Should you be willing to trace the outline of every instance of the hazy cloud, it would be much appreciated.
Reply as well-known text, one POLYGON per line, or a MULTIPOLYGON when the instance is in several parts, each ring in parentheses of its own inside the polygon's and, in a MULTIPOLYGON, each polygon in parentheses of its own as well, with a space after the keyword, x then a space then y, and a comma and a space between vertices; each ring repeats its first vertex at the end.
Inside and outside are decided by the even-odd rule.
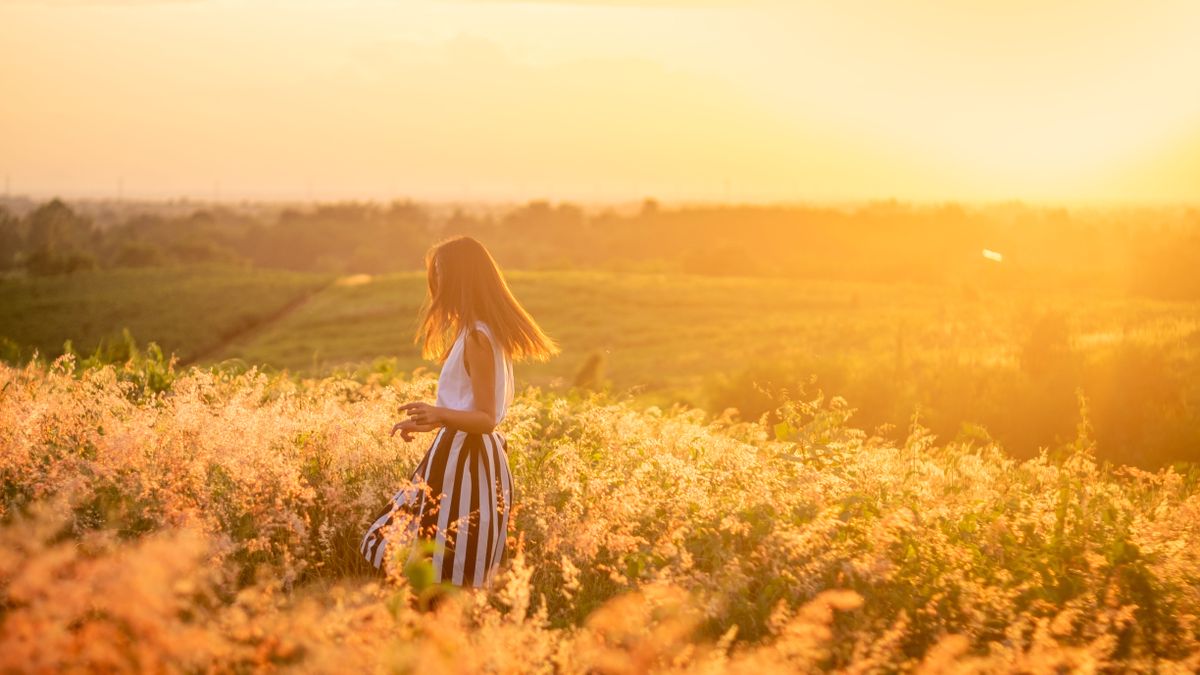
POLYGON ((9 0, 9 4, 41 5, 48 6, 74 6, 78 7, 97 6, 141 6, 171 4, 199 4, 208 0, 9 0))
POLYGON ((601 6, 626 8, 631 7, 664 8, 738 8, 757 5, 776 4, 770 0, 457 0, 461 2, 484 4, 531 4, 601 6))

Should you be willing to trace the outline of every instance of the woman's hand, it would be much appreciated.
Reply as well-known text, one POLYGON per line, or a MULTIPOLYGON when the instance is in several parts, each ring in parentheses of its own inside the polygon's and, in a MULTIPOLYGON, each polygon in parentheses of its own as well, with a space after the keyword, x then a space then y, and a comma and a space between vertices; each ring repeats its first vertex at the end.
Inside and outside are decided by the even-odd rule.
POLYGON ((413 402, 399 406, 398 410, 402 413, 408 412, 409 417, 393 426, 391 433, 393 437, 398 430, 405 441, 412 441, 414 433, 431 431, 445 424, 440 413, 444 409, 421 402, 413 402))
POLYGON ((408 419, 394 425, 390 435, 394 437, 398 430, 401 434, 402 438, 407 442, 412 442, 414 433, 432 431, 438 427, 431 425, 422 425, 408 419))
POLYGON ((443 409, 423 402, 413 402, 399 406, 398 410, 402 413, 407 412, 409 416, 408 420, 418 425, 435 427, 444 425, 443 409))

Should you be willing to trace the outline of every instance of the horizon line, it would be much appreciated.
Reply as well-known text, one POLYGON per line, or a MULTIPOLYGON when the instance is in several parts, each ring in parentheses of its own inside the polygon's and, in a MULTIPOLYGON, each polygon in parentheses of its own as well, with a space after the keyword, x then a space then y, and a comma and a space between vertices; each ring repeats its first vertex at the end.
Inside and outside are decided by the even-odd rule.
POLYGON ((398 193, 391 195, 372 194, 351 196, 289 196, 266 194, 249 194, 221 196, 188 194, 151 194, 99 195, 88 192, 50 191, 12 193, 0 195, 2 201, 28 201, 44 203, 57 199, 69 203, 121 205, 155 205, 188 204, 221 206, 256 205, 387 204, 406 202, 435 206, 470 205, 495 207, 524 205, 543 202, 558 205, 570 204, 582 207, 628 206, 654 202, 661 207, 729 206, 736 207, 863 206, 890 203, 919 207, 960 205, 978 207, 1021 205, 1042 208, 1199 208, 1200 199, 1100 198, 990 197, 944 198, 906 197, 884 194, 873 196, 757 198, 751 197, 663 197, 652 194, 624 197, 569 197, 549 195, 498 197, 463 195, 443 196, 398 193))

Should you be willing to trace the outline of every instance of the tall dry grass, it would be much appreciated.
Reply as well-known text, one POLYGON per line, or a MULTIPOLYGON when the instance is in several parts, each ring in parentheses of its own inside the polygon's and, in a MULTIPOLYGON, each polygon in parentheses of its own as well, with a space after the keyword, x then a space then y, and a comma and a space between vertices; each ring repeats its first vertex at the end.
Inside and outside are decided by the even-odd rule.
POLYGON ((390 563, 388 578, 372 577, 356 550, 368 517, 407 479, 429 439, 406 443, 387 435, 399 402, 432 396, 434 380, 330 379, 302 381, 250 372, 163 369, 139 364, 80 368, 67 356, 48 367, 0 368, 0 668, 16 671, 344 672, 352 668, 404 672, 927 672, 1194 671, 1200 668, 1200 497, 1197 473, 1105 467, 1093 461, 1086 407, 1071 451, 1017 463, 993 445, 941 444, 917 423, 901 445, 855 431, 846 402, 822 397, 785 403, 775 427, 685 409, 636 411, 628 401, 525 391, 505 420, 517 497, 510 536, 517 544, 490 592, 451 595, 433 611, 422 611, 421 570, 390 563))

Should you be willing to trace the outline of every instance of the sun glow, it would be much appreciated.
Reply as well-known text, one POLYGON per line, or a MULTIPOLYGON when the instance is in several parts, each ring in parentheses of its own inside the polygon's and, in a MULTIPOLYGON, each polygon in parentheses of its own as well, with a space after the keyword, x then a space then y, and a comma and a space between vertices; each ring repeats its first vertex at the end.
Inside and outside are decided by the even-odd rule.
POLYGON ((848 2, 835 5, 771 2, 307 2, 286 8, 264 1, 10 2, 0 8, 0 66, 6 101, 0 109, 0 168, 14 193, 77 195, 351 197, 631 199, 781 200, 895 197, 907 199, 1190 200, 1200 175, 1200 88, 1192 86, 1200 55, 1193 28, 1200 23, 1200 4, 1157 2, 1152 13, 1134 2, 1057 3, 848 2))

